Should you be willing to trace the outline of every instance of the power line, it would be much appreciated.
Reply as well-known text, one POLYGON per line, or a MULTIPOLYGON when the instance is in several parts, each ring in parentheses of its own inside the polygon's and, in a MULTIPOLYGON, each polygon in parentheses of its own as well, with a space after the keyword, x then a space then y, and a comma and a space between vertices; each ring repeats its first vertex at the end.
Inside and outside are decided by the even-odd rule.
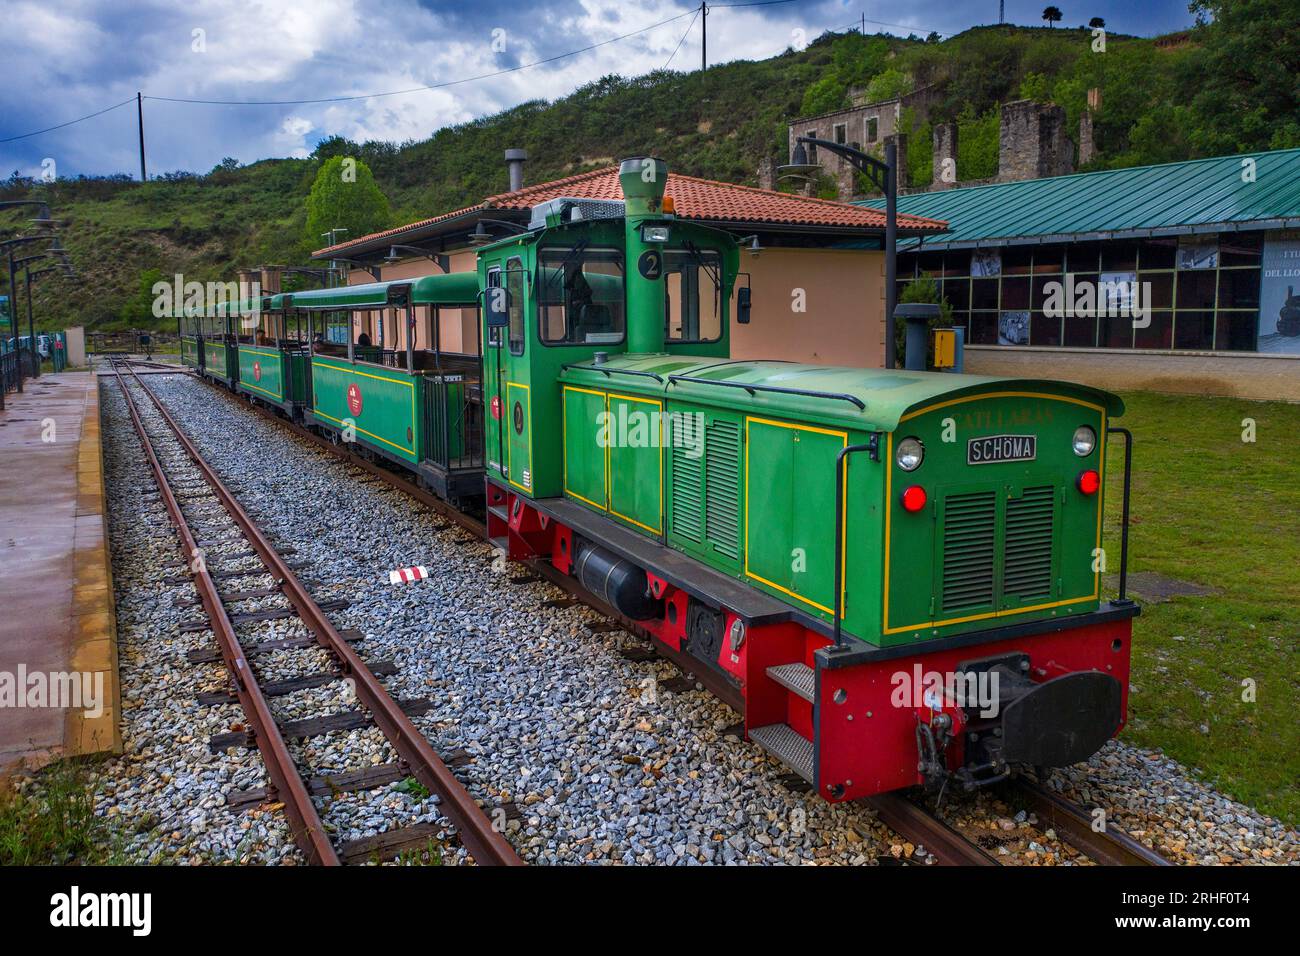
POLYGON ((43 129, 11 137, 0 139, 0 143, 8 143, 64 128, 107 113, 137 101, 134 96, 119 103, 73 120, 43 129))
MULTIPOLYGON (((699 16, 702 8, 698 7, 641 28, 581 48, 512 67, 448 81, 441 83, 382 92, 307 99, 242 101, 143 95, 143 99, 195 105, 270 106, 306 105, 357 101, 441 89, 510 74, 572 57, 635 36, 680 20, 690 14, 692 19, 664 67, 671 63, 699 16)), ((133 97, 116 104, 69 121, 38 130, 0 139, 0 143, 9 143, 65 128, 113 111, 139 99, 133 97)), ((709 4, 711 8, 742 8, 789 4, 798 0, 738 0, 738 2, 709 4)), ((912 31, 921 28, 863 18, 841 28, 846 30, 867 23, 912 31)))
POLYGON ((663 69, 667 69, 693 27, 703 7, 696 9, 695 14, 667 61, 665 63, 663 69))

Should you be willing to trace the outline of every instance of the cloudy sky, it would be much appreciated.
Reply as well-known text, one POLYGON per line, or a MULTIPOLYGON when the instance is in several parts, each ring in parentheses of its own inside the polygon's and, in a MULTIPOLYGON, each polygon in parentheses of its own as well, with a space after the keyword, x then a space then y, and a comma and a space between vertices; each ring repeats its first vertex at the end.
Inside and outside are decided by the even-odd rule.
MULTIPOLYGON (((205 172, 227 155, 246 163, 266 157, 304 156, 327 136, 395 141, 427 138, 436 128, 473 119, 530 99, 559 97, 604 74, 638 75, 663 66, 695 70, 700 62, 701 29, 695 0, 196 0, 0 0, 0 59, 5 72, 0 114, 0 179, 15 170, 38 177, 44 166, 64 176, 139 171, 134 94, 143 90, 149 174, 181 169, 205 172), (100 116, 34 136, 26 135, 130 100, 100 116), (257 104, 238 105, 174 102, 164 98, 257 104), (513 72, 498 72, 542 60, 551 61, 513 72), (344 97, 332 102, 284 102, 344 97)), ((709 62, 763 58, 868 17, 868 32, 949 34, 997 19, 997 0, 909 0, 889 3, 858 0, 731 0, 731 7, 719 0, 708 16, 709 62)), ((1088 0, 1086 8, 1057 0, 1070 26, 1103 15, 1110 29, 1149 36, 1191 25, 1185 0, 1088 0)), ((1044 0, 1006 0, 1007 21, 1039 25, 1044 0)))

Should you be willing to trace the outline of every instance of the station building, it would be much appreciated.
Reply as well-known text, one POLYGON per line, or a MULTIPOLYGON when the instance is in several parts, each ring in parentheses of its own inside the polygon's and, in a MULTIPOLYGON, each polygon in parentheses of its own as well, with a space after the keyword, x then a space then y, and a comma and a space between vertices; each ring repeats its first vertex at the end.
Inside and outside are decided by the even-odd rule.
MULTIPOLYGON (((742 239, 742 273, 747 273, 752 291, 752 322, 732 329, 732 355, 738 358, 779 358, 810 363, 880 367, 883 363, 885 294, 883 242, 884 212, 861 206, 669 173, 666 189, 678 218, 712 225, 742 239)), ((476 245, 526 227, 534 205, 556 198, 622 199, 616 168, 612 166, 491 196, 478 204, 318 250, 312 258, 348 267, 348 284, 419 277, 445 271, 474 271, 476 245)), ((464 308, 456 318, 442 310, 439 347, 446 352, 467 354, 478 351, 476 311, 464 308)), ((904 213, 899 220, 899 238, 938 235, 946 224, 904 213)), ((377 312, 356 314, 352 332, 378 342, 378 327, 385 317, 377 312)), ((263 276, 263 290, 280 288, 275 277, 263 276)), ((416 348, 433 348, 417 336, 416 348)))
MULTIPOLYGON (((917 276, 933 277, 953 311, 954 324, 966 330, 965 370, 972 373, 1056 377, 1114 389, 1139 389, 1300 401, 1300 148, 978 186, 899 196, 899 212, 947 221, 947 233, 900 240, 899 285, 917 276), (1064 316, 1048 305, 1054 284, 1066 288, 1130 286, 1146 296, 1149 315, 1136 319, 1116 300, 1064 316)), ((880 209, 881 199, 863 203, 880 209)))

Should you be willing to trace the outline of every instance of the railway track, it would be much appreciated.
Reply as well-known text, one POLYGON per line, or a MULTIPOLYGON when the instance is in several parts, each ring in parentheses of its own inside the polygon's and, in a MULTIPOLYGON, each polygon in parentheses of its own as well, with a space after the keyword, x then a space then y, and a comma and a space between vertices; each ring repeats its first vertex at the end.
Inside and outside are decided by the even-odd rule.
MULTIPOLYGON (((1044 827, 1055 827, 1058 837, 1100 865, 1161 866, 1170 862, 1110 824, 1100 832, 1094 831, 1090 811, 1021 776, 1004 784, 1009 796, 1035 813, 1044 827)), ((998 866, 1000 861, 922 805, 899 793, 882 794, 866 800, 882 821, 908 842, 925 847, 939 865, 998 866)), ((486 524, 476 517, 463 512, 400 474, 355 454, 328 439, 253 402, 248 402, 249 408, 318 447, 386 482, 477 537, 486 538, 486 524)), ((654 641, 649 632, 587 591, 578 582, 545 562, 522 562, 533 574, 550 582, 646 642, 738 713, 744 713, 744 701, 733 686, 696 667, 693 660, 654 641)))
MULTIPOLYGON (((264 791, 238 795, 236 803, 276 801, 283 804, 296 843, 311 864, 330 865, 392 855, 427 844, 436 828, 424 823, 380 834, 377 838, 334 847, 312 799, 314 794, 367 789, 411 777, 440 799, 438 811, 450 821, 467 852, 479 865, 521 865, 522 861, 423 736, 406 712, 413 702, 395 701, 343 633, 339 632, 282 555, 272 545, 150 389, 126 363, 113 362, 114 374, 163 500, 179 536, 184 565, 189 569, 219 653, 251 729, 231 736, 251 740, 264 760, 271 786, 264 791), (401 759, 397 765, 323 777, 297 766, 285 737, 308 735, 305 723, 319 733, 371 724, 377 725, 401 759), (220 504, 223 528, 203 527, 208 537, 229 528, 237 534, 220 538, 223 544, 239 542, 249 548, 240 557, 257 557, 262 567, 248 575, 269 574, 276 586, 260 591, 222 592, 216 581, 242 575, 208 569, 193 519, 182 500, 193 514, 196 500, 220 504), (364 709, 306 721, 294 721, 289 730, 275 716, 268 698, 297 689, 343 681, 364 709), (324 649, 334 666, 331 672, 273 684, 260 681, 255 659, 264 652, 314 646, 324 649), (299 618, 312 638, 240 642, 235 624, 289 617, 299 618), (229 607, 248 598, 281 595, 291 607, 240 616, 229 607), (165 426, 160 436, 147 430, 133 391, 142 392, 165 426)), ((211 702, 222 702, 226 695, 217 694, 211 702)))

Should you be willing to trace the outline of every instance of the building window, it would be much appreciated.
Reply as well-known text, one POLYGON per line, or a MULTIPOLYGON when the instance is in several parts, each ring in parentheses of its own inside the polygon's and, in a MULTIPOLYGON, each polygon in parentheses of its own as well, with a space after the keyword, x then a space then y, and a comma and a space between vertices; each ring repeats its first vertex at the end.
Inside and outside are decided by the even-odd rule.
MULTIPOLYGON (((808 159, 811 164, 818 164, 818 155, 816 143, 807 143, 807 149, 808 159)), ((818 138, 818 130, 809 130, 803 135, 810 138, 818 138)))
POLYGON ((847 124, 834 124, 833 129, 833 139, 835 143, 842 145, 846 143, 847 135, 847 124))
POLYGON ((953 310, 953 323, 966 327, 968 344, 1127 349, 1300 352, 1300 319, 1300 282, 1269 278, 1300 257, 1300 233, 1254 233, 1032 245, 1027 244, 964 250, 929 250, 905 258, 902 271, 909 275, 928 276, 941 283, 941 294, 953 310), (1128 289, 1136 289, 1137 301, 1132 303, 1128 289), (1270 291, 1269 281, 1283 286, 1270 291))
POLYGON ((865 120, 865 141, 868 143, 873 143, 877 141, 878 135, 878 117, 870 117, 865 120))

